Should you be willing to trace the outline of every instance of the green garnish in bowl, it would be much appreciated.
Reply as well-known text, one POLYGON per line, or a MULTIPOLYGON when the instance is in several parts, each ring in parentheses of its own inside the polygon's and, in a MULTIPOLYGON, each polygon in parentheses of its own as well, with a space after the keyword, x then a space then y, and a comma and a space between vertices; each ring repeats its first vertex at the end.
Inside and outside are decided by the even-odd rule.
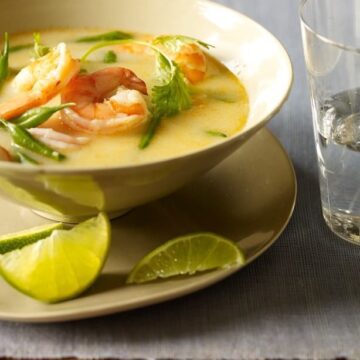
POLYGON ((10 135, 12 139, 13 143, 21 147, 30 151, 59 162, 65 160, 66 156, 52 149, 43 143, 33 137, 27 129, 23 126, 14 124, 8 121, 2 120, 0 118, 0 124, 3 128, 7 130, 10 135))
POLYGON ((106 52, 104 56, 104 60, 103 58, 104 63, 109 64, 116 63, 117 61, 117 56, 115 52, 111 50, 107 52, 106 52))
POLYGON ((33 34, 34 42, 34 53, 36 58, 39 58, 44 56, 50 52, 50 47, 46 46, 41 43, 41 37, 40 33, 35 33, 33 34))
POLYGON ((224 133, 220 131, 214 130, 207 130, 206 133, 207 134, 211 136, 218 137, 226 138, 229 136, 224 133))
POLYGON ((117 40, 130 39, 133 37, 132 34, 120 31, 110 31, 112 32, 108 32, 96 35, 91 36, 87 36, 76 39, 77 44, 78 43, 87 43, 105 41, 112 41, 117 40))
POLYGON ((27 111, 20 116, 11 120, 12 123, 16 124, 28 129, 40 126, 42 124, 46 121, 53 115, 57 112, 69 107, 74 106, 76 103, 66 103, 50 107, 46 106, 31 109, 27 111))
POLYGON ((2 53, 0 53, 0 85, 5 81, 9 74, 9 37, 7 32, 5 32, 4 37, 4 47, 2 53))

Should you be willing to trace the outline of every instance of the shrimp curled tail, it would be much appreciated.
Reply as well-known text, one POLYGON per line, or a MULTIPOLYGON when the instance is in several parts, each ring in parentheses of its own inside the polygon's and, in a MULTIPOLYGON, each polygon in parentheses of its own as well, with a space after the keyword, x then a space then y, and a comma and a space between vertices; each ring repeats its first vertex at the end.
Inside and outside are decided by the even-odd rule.
POLYGON ((47 55, 35 60, 25 67, 19 73, 14 79, 12 84, 15 89, 19 91, 19 94, 0 105, 0 118, 9 119, 20 115, 30 109, 45 104, 57 95, 80 70, 80 64, 78 60, 73 59, 69 51, 64 43, 60 43, 57 47, 51 50, 47 55))
POLYGON ((187 79, 193 84, 199 83, 201 81, 205 79, 207 68, 207 62, 206 57, 204 53, 197 44, 184 44, 177 53, 171 55, 172 59, 177 63, 187 79))
MULTIPOLYGON (((164 50, 170 57, 173 60, 178 64, 188 81, 193 84, 199 83, 205 78, 207 70, 207 62, 206 55, 198 45, 194 43, 184 43, 178 51, 172 51, 164 48, 164 50)), ((134 54, 149 55, 155 54, 151 48, 136 44, 130 43, 115 46, 114 49, 118 51, 126 52, 134 54)), ((154 40, 154 37, 149 36, 141 39, 150 43, 154 40)))
POLYGON ((145 99, 143 95, 147 95, 147 88, 145 82, 138 78, 131 70, 120 67, 111 67, 86 75, 79 75, 74 78, 62 92, 62 103, 73 102, 77 104, 71 108, 67 108, 62 111, 62 118, 66 125, 75 130, 91 134, 111 134, 125 131, 136 127, 144 123, 148 117, 148 109, 145 99))
POLYGON ((74 136, 70 135, 56 131, 50 128, 33 128, 28 130, 34 137, 41 141, 45 144, 59 151, 66 151, 77 150, 82 146, 87 144, 92 140, 88 137, 74 136))
POLYGON ((4 148, 0 146, 0 161, 6 161, 8 162, 12 161, 12 158, 9 152, 4 148))

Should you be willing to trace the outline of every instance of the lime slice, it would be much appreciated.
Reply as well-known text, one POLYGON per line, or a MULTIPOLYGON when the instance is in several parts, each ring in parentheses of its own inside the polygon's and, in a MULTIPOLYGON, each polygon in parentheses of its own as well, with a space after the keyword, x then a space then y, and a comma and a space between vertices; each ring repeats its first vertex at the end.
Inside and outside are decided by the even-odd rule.
POLYGON ((26 246, 34 243, 51 235, 51 234, 55 230, 64 228, 62 223, 57 223, 55 224, 49 224, 33 228, 32 229, 10 234, 2 236, 0 236, 0 253, 1 255, 15 250, 20 249, 26 246))
POLYGON ((24 248, 0 256, 0 271, 6 281, 20 291, 43 302, 54 303, 75 297, 91 286, 101 272, 107 256, 110 242, 110 224, 104 213, 99 216, 84 222, 69 230, 56 230, 48 237, 24 248))
POLYGON ((232 242, 218 235, 210 233, 199 233, 184 236, 171 240, 154 250, 143 258, 134 268, 127 279, 127 283, 142 283, 155 280, 161 278, 166 278, 178 275, 193 274, 197 272, 230 267, 245 264, 245 257, 241 250, 232 242))

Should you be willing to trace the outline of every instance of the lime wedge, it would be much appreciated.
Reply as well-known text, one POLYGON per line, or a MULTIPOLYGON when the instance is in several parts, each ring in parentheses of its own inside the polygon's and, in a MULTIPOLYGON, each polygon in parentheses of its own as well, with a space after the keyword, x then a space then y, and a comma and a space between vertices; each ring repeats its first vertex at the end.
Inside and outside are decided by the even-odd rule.
POLYGON ((32 228, 32 229, 10 234, 2 236, 0 236, 0 253, 1 255, 15 250, 20 249, 26 246, 34 243, 51 235, 54 230, 60 229, 64 228, 62 223, 57 223, 55 224, 49 224, 32 228))
POLYGON ((210 233, 198 233, 184 236, 171 240, 154 250, 143 258, 134 268, 127 279, 127 283, 142 283, 155 280, 161 278, 166 278, 174 276, 187 274, 191 275, 197 272, 230 267, 245 264, 245 256, 239 248, 232 242, 218 235, 210 233))
POLYGON ((69 230, 56 230, 48 237, 24 248, 0 256, 0 271, 7 282, 25 294, 44 302, 54 303, 75 297, 91 286, 101 272, 107 256, 110 242, 110 224, 105 214, 101 214, 97 217, 86 221, 69 230))

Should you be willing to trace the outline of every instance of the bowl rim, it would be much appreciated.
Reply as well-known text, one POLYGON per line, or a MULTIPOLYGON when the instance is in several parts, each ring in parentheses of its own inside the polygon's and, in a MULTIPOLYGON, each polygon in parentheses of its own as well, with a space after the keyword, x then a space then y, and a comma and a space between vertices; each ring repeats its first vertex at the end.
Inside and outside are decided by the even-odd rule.
POLYGON ((37 174, 40 173, 44 174, 48 173, 57 174, 74 174, 93 173, 115 171, 123 171, 136 169, 143 170, 147 168, 177 161, 185 160, 191 157, 215 150, 216 149, 237 141, 248 134, 254 134, 268 123, 280 110, 290 95, 294 79, 294 70, 291 58, 286 48, 280 40, 261 24, 241 12, 221 4, 215 2, 211 0, 193 0, 203 3, 207 6, 217 7, 224 11, 230 12, 234 15, 241 17, 259 27, 282 48, 288 67, 289 75, 289 79, 286 90, 283 96, 274 106, 271 112, 262 119, 254 126, 249 128, 244 131, 240 130, 237 134, 217 143, 204 147, 204 148, 185 153, 185 154, 148 162, 141 164, 132 164, 112 166, 79 166, 63 167, 59 164, 55 165, 49 165, 49 164, 34 166, 26 164, 22 164, 7 162, 0 162, 0 171, 12 171, 37 174))

